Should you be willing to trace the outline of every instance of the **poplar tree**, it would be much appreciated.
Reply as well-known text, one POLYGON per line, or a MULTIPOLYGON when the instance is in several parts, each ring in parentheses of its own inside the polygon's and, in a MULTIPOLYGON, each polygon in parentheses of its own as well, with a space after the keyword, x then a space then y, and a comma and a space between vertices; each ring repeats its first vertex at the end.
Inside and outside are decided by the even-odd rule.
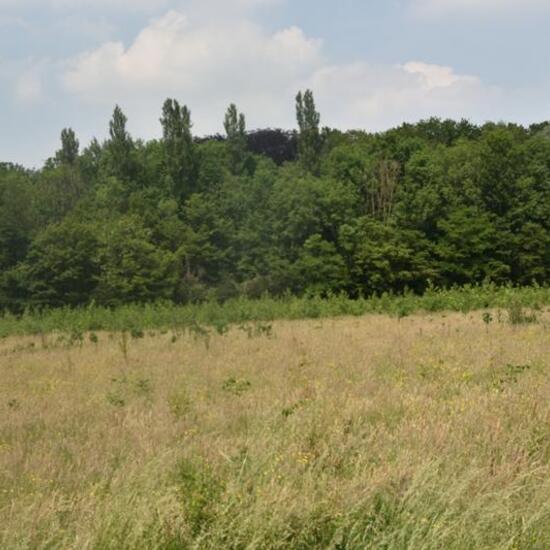
POLYGON ((229 152, 232 172, 236 174, 241 170, 245 160, 247 147, 246 124, 245 114, 239 113, 235 104, 231 104, 228 108, 225 117, 224 126, 227 137, 227 141, 229 152))
POLYGON ((165 170, 171 182, 172 192, 181 199, 190 194, 194 188, 196 172, 196 163, 192 130, 191 113, 187 106, 181 106, 176 99, 167 99, 164 103, 160 120, 162 127, 165 152, 165 170))
POLYGON ((299 159, 305 170, 313 174, 317 175, 319 171, 319 165, 321 149, 320 120, 320 115, 316 109, 313 92, 307 89, 305 93, 299 92, 296 98, 296 113, 299 130, 298 143, 298 151, 299 159))
POLYGON ((133 141, 126 128, 127 118, 120 107, 116 104, 109 126, 109 131, 110 139, 107 147, 111 155, 112 173, 123 180, 130 180, 133 176, 133 160, 132 156, 134 147, 133 141))
POLYGON ((70 128, 64 128, 61 133, 61 149, 57 151, 55 158, 58 164, 71 165, 75 163, 79 154, 79 142, 74 131, 70 128))

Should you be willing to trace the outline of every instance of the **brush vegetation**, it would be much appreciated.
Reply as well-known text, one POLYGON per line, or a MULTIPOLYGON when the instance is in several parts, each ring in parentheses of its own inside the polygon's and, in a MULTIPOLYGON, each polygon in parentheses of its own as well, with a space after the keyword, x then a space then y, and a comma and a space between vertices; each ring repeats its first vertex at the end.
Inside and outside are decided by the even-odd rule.
POLYGON ((235 324, 216 331, 197 323, 185 329, 143 329, 149 322, 144 308, 143 324, 122 332, 51 332, 6 336, 0 342, 0 547, 12 549, 279 548, 444 548, 545 549, 550 547, 550 311, 542 305, 536 311, 517 301, 509 307, 462 312, 354 316, 235 324))
POLYGON ((515 288, 510 286, 500 287, 490 284, 479 286, 468 286, 446 290, 431 287, 421 296, 408 292, 401 295, 386 293, 368 298, 351 299, 344 294, 314 295, 299 297, 288 294, 278 298, 268 296, 255 300, 244 298, 233 299, 223 302, 211 301, 206 303, 179 305, 169 302, 160 302, 149 304, 133 304, 111 308, 93 304, 80 308, 27 309, 23 314, 18 315, 5 312, 0 318, 0 338, 10 335, 40 334, 54 332, 76 335, 89 331, 107 331, 138 332, 148 329, 183 331, 214 331, 222 334, 232 325, 254 324, 270 322, 276 319, 292 320, 325 318, 345 316, 360 316, 370 313, 382 313, 400 318, 418 312, 452 311, 465 313, 476 310, 492 308, 501 310, 518 324, 528 320, 529 310, 536 311, 550 304, 550 288, 537 286, 515 288))

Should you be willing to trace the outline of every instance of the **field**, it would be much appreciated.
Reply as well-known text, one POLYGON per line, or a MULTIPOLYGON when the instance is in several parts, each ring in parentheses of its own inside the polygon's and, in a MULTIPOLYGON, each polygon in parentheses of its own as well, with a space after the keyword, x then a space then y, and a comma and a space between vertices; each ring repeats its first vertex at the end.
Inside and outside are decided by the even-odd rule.
POLYGON ((403 315, 371 314, 328 319, 266 321, 223 326, 211 331, 197 324, 192 330, 133 329, 127 332, 96 332, 18 334, 12 326, 0 341, 0 548, 140 549, 145 548, 495 548, 550 548, 550 312, 543 310, 514 319, 514 309, 403 315))

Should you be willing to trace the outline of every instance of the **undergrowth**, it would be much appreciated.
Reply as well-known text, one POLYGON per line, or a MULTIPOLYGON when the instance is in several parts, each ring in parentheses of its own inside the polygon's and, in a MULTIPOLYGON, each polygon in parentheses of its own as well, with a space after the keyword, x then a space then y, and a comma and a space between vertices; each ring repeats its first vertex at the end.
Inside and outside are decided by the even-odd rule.
POLYGON ((178 332, 189 331, 197 337, 207 337, 204 327, 209 327, 219 334, 224 334, 230 325, 237 325, 249 335, 270 335, 271 329, 270 322, 274 320, 287 320, 329 318, 370 314, 389 314, 400 319, 414 313, 447 311, 465 313, 476 310, 498 308, 508 312, 508 319, 511 324, 522 324, 536 321, 536 311, 550 304, 550 288, 537 286, 519 288, 484 285, 480 286, 469 286, 447 290, 431 289, 421 296, 410 293, 399 295, 385 294, 368 298, 351 299, 345 295, 295 297, 290 295, 279 298, 266 296, 258 300, 240 298, 221 303, 215 302, 181 305, 165 302, 141 305, 129 305, 111 309, 93 305, 78 309, 61 308, 38 311, 29 310, 18 316, 5 312, 0 318, 0 338, 11 335, 40 334, 58 332, 69 334, 73 342, 82 342, 83 332, 127 332, 134 338, 143 337, 143 330, 174 330, 176 340, 178 332))

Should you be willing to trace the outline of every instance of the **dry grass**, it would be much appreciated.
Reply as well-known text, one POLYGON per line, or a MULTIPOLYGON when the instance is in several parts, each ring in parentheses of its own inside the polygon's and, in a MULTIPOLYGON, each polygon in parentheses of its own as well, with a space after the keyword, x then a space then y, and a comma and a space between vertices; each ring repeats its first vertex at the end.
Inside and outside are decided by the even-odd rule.
POLYGON ((400 321, 377 315, 338 321, 274 322, 272 337, 250 337, 238 330, 206 340, 158 334, 128 340, 126 355, 121 335, 98 334, 99 342, 67 347, 53 336, 6 338, 0 345, 0 548, 368 548, 550 548, 550 315, 541 315, 538 323, 516 326, 493 322, 486 328, 480 313, 408 317, 400 321))

